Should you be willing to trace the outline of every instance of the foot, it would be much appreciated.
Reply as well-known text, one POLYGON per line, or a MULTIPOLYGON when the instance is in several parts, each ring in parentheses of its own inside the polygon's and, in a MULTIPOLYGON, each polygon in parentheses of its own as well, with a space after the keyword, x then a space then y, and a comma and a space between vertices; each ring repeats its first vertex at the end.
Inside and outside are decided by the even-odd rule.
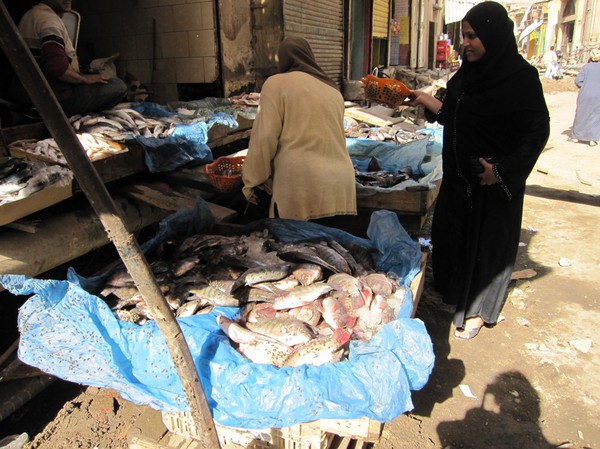
POLYGON ((589 144, 589 146, 597 146, 598 144, 598 142, 596 141, 590 141, 589 144))
POLYGON ((454 337, 465 340, 471 339, 478 335, 479 331, 483 327, 485 323, 481 317, 474 317, 466 320, 463 328, 457 328, 454 333, 454 337))

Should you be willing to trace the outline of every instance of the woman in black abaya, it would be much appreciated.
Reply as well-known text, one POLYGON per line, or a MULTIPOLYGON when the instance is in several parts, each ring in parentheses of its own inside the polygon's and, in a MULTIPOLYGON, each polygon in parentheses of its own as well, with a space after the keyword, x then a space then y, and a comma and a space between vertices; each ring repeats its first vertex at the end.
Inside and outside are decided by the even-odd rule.
POLYGON ((443 100, 417 90, 409 105, 424 105, 430 122, 436 120, 444 125, 443 152, 443 179, 434 212, 432 230, 434 286, 443 293, 445 303, 456 305, 454 337, 465 339, 474 338, 484 325, 493 326, 497 321, 504 303, 518 248, 526 181, 546 143, 549 133, 549 116, 537 70, 519 55, 513 31, 513 24, 503 6, 495 2, 484 2, 474 6, 462 20, 463 62, 461 67, 449 81, 443 100))

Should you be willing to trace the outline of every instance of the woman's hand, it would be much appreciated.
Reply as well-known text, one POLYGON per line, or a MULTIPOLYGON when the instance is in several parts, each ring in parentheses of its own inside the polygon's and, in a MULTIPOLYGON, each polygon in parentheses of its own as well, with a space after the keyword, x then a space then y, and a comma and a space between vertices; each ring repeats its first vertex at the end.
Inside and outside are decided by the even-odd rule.
POLYGON ((421 105, 422 105, 430 111, 435 114, 437 114, 442 106, 442 102, 433 96, 422 91, 415 90, 409 99, 402 104, 415 107, 421 105))
POLYGON ((483 158, 479 158, 479 162, 484 168, 483 172, 478 175, 480 178, 480 185, 484 186, 491 185, 495 184, 499 182, 494 173, 493 168, 493 164, 490 163, 483 158))

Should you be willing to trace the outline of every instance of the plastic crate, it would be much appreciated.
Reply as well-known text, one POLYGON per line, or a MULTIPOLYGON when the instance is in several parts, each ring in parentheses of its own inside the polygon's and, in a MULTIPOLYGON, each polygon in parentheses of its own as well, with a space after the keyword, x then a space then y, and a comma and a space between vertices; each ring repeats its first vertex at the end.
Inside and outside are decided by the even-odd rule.
MULTIPOLYGON (((328 449, 332 442, 334 434, 323 431, 309 424, 297 424, 289 427, 260 429, 245 429, 222 426, 215 423, 217 434, 221 445, 236 444, 248 449, 328 449)), ((189 412, 172 413, 162 412, 163 421, 168 430, 178 435, 188 438, 201 439, 189 412)))

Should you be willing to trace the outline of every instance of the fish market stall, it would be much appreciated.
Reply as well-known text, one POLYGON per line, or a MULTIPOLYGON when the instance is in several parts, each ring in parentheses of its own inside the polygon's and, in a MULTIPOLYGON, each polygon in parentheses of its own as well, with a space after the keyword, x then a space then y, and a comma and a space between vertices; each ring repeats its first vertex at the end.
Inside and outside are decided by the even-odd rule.
POLYGON ((407 126, 399 119, 395 122, 391 119, 383 122, 381 118, 369 119, 369 115, 364 111, 360 114, 355 113, 345 117, 346 139, 347 147, 355 168, 359 216, 368 217, 372 211, 384 209, 397 213, 404 227, 411 232, 420 230, 437 195, 442 178, 441 145, 441 131, 430 129, 417 129, 407 126), (352 117, 377 123, 373 125, 352 117))
MULTIPOLYGON (((201 102, 183 103, 163 106, 151 103, 124 103, 102 114, 91 114, 84 117, 71 117, 70 121, 97 172, 110 189, 131 230, 138 231, 157 222, 179 208, 193 207, 197 196, 208 199, 212 196, 206 176, 202 189, 190 189, 181 194, 164 184, 153 184, 153 180, 161 182, 192 165, 210 161, 227 151, 229 146, 245 140, 251 128, 256 107, 250 99, 206 99, 201 102)), ((0 234, 0 273, 16 273, 36 276, 109 243, 95 214, 87 204, 81 202, 81 191, 56 144, 49 134, 44 122, 0 129, 3 172, 9 173, 12 168, 3 164, 8 161, 14 166, 43 166, 64 174, 60 183, 54 182, 35 192, 23 183, 15 183, 2 177, 0 190, 19 192, 18 201, 2 199, 0 206, 0 224, 3 228, 0 234), (74 239, 71 229, 82 230, 74 239), (46 256, 42 259, 36 255, 41 250, 46 256)), ((231 220, 236 214, 234 210, 212 203, 208 205, 219 222, 231 220)), ((177 179, 170 179, 172 185, 177 187, 177 179)), ((37 190, 44 183, 36 183, 37 190)))
MULTIPOLYGON (((293 220, 263 220, 234 235, 217 236, 211 232, 211 220, 202 201, 193 212, 178 213, 163 222, 158 236, 143 246, 157 279, 163 278, 166 295, 178 288, 188 293, 173 296, 171 303, 191 351, 215 421, 228 429, 284 429, 319 420, 351 420, 365 418, 382 423, 412 409, 410 391, 419 389, 426 383, 434 362, 431 341, 421 321, 410 318, 413 308, 410 284, 420 269, 421 247, 410 239, 392 212, 375 212, 365 240, 335 229, 293 220), (286 342, 275 339, 284 325, 264 329, 260 316, 270 316, 271 322, 294 323, 293 331, 283 332, 286 342), (312 325, 298 323, 301 315, 315 319, 312 325), (308 307, 319 299, 320 317, 308 307), (227 286, 218 280, 218 273, 227 273, 227 286), (230 268, 221 272, 217 267, 221 262, 230 268)), ((46 281, 17 276, 0 276, 0 282, 14 294, 33 295, 21 309, 19 325, 22 336, 18 357, 48 373, 82 384, 115 389, 126 399, 183 418, 188 408, 161 334, 131 289, 126 273, 116 269, 96 279, 82 279, 72 271, 68 281, 46 281)), ((324 432, 319 433, 325 443, 332 441, 324 432)), ((232 436, 231 430, 221 432, 232 436)))

